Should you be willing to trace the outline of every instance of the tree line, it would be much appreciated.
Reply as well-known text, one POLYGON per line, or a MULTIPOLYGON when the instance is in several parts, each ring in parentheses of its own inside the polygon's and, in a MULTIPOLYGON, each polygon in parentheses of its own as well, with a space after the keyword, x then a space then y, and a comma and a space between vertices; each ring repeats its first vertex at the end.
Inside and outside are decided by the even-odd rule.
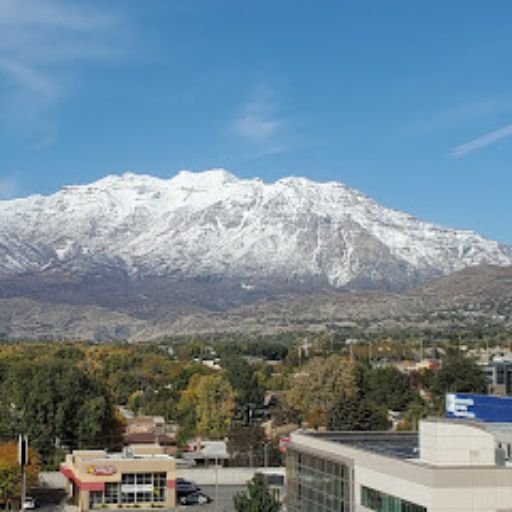
POLYGON ((299 349, 302 340, 286 345, 286 352, 274 347, 265 352, 257 339, 240 350, 221 340, 212 346, 196 339, 170 349, 168 344, 96 344, 40 343, 0 344, 0 481, 9 481, 6 471, 12 471, 12 462, 6 454, 20 433, 28 435, 37 467, 56 469, 67 451, 82 448, 119 449, 122 445, 123 422, 115 405, 125 405, 138 414, 161 415, 179 426, 177 443, 183 447, 190 438, 227 439, 235 461, 242 464, 260 464, 279 461, 277 441, 266 438, 261 426, 268 419, 276 426, 289 424, 336 430, 384 430, 390 427, 388 411, 398 411, 402 418, 399 428, 414 429, 422 416, 442 413, 444 394, 449 391, 486 392, 485 376, 475 362, 454 350, 446 352, 441 368, 404 374, 392 364, 378 366, 370 365, 368 359, 350 360, 346 353, 330 353, 331 343, 323 353, 300 354, 299 349), (221 371, 201 364, 201 359, 213 357, 212 352, 220 361, 221 371))

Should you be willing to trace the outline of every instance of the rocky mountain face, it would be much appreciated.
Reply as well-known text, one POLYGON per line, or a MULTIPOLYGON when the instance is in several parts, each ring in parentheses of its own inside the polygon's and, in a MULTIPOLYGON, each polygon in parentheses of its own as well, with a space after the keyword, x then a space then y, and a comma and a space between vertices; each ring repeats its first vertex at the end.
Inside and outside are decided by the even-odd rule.
POLYGON ((473 232, 452 230, 426 223, 400 212, 384 208, 365 196, 338 183, 317 183, 301 178, 287 178, 268 185, 258 180, 240 180, 222 169, 198 173, 182 172, 170 180, 132 174, 107 177, 90 185, 67 187, 48 197, 36 196, 0 203, 0 275, 7 276, 56 271, 77 275, 97 274, 124 275, 133 279, 151 277, 236 279, 242 288, 249 289, 261 281, 314 284, 335 287, 402 287, 478 264, 508 265, 512 263, 512 249, 486 239, 473 232))
POLYGON ((111 338, 150 335, 185 325, 185 330, 193 330, 199 319, 285 297, 365 289, 398 291, 468 267, 486 264, 505 267, 512 264, 512 249, 472 232, 449 229, 426 223, 400 212, 384 208, 367 197, 339 183, 318 183, 302 178, 287 178, 268 185, 259 180, 241 180, 221 169, 197 173, 184 171, 168 180, 133 174, 107 177, 89 185, 66 187, 49 197, 37 196, 0 202, 0 336, 77 337, 111 338))

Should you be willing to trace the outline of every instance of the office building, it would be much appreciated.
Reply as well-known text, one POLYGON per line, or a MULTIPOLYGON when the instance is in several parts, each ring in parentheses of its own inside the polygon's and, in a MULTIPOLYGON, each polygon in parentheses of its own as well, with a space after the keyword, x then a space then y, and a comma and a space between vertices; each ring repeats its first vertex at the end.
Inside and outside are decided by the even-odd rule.
POLYGON ((477 423, 469 420, 439 418, 421 421, 419 433, 326 432, 322 433, 299 431, 292 433, 287 450, 287 490, 288 512, 501 512, 512 511, 512 465, 509 460, 512 430, 510 425, 477 423))
POLYGON ((489 388, 489 393, 502 396, 512 396, 512 358, 510 354, 503 356, 496 356, 486 365, 482 367, 483 370, 486 376, 489 388))

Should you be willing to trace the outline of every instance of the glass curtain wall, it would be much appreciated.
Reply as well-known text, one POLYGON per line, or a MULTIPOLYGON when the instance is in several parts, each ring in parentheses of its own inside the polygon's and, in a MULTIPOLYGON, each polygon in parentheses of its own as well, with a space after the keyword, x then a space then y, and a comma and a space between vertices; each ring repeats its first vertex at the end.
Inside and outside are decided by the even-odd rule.
POLYGON ((401 499, 361 485, 361 501, 362 505, 376 512, 427 512, 427 508, 401 499))
POLYGON ((289 512, 350 512, 350 468, 343 464, 289 449, 287 453, 287 503, 289 512))

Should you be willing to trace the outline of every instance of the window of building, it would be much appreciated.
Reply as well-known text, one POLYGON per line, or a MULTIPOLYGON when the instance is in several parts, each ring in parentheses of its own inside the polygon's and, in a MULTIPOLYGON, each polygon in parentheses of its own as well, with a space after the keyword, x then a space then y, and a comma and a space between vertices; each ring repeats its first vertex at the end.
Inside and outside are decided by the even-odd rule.
POLYGON ((102 505, 103 503, 103 492, 101 491, 90 491, 89 499, 90 501, 90 508, 95 508, 96 505, 102 505))
POLYGON ((361 504, 370 509, 377 512, 427 512, 427 509, 424 507, 381 492, 380 491, 363 486, 361 486, 361 504))
POLYGON ((121 503, 135 503, 135 493, 131 492, 121 492, 121 503))
POLYGON ((164 502, 165 500, 166 483, 167 479, 166 477, 166 473, 153 473, 153 502, 164 502))
POLYGON ((512 365, 507 365, 506 370, 506 394, 511 396, 512 392, 512 365))
POLYGON ((152 501, 152 492, 137 492, 135 495, 135 503, 148 503, 152 501))
POLYGON ((350 512, 350 472, 348 467, 343 464, 289 449, 287 455, 288 495, 288 512, 350 512))
POLYGON ((499 385, 503 385, 505 382, 505 369, 503 365, 498 365, 496 368, 496 383, 499 385))
POLYGON ((105 490, 103 495, 104 503, 109 504, 114 504, 163 503, 166 499, 166 486, 167 476, 164 471, 159 473, 139 473, 123 474, 120 483, 106 483, 105 490))
POLYGON ((122 477, 122 484, 126 484, 128 485, 132 484, 132 486, 135 482, 135 474, 123 474, 122 477))
POLYGON ((119 502, 119 483, 115 482, 117 483, 106 483, 105 485, 104 498, 104 502, 107 504, 115 504, 119 502))
POLYGON ((135 474, 137 484, 142 485, 151 485, 152 483, 152 479, 153 475, 150 473, 144 473, 140 474, 135 474))

